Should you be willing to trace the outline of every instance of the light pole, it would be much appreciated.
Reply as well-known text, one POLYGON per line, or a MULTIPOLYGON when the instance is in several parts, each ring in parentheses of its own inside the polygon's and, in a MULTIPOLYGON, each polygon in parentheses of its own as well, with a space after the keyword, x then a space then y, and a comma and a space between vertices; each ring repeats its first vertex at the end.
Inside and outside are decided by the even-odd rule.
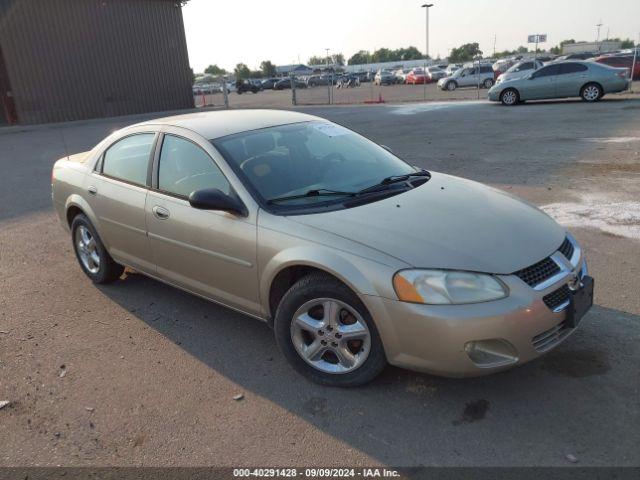
POLYGON ((329 80, 327 83, 328 89, 327 94, 328 92, 328 104, 331 104, 332 87, 333 81, 333 73, 329 74, 329 48, 325 48, 326 52, 326 71, 325 75, 331 75, 329 76, 329 80))
POLYGON ((598 50, 599 53, 600 51, 599 43, 600 37, 600 30, 603 25, 601 20, 600 23, 596 25, 597 29, 597 36, 596 43, 596 47, 598 50))
POLYGON ((423 4, 420 8, 425 8, 426 16, 425 48, 424 76, 423 91, 424 100, 426 100, 426 76, 427 60, 429 56, 429 9, 435 5, 433 4, 423 4))

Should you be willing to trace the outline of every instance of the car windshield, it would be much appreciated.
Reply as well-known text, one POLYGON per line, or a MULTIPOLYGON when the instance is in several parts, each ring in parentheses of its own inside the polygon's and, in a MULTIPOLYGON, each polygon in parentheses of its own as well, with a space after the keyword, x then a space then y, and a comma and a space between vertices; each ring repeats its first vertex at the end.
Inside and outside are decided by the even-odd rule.
MULTIPOLYGON (((305 194, 309 192, 356 192, 376 184, 388 177, 415 173, 416 170, 385 149, 358 134, 338 125, 323 121, 313 121, 265 128, 236 134, 211 141, 238 174, 264 202, 279 198, 305 194)), ((346 195, 331 193, 332 196, 316 195, 278 203, 278 207, 311 206, 319 203, 338 202, 345 199, 346 195)))
POLYGON ((522 71, 529 70, 533 68, 533 64, 531 62, 527 62, 525 63, 518 63, 514 65, 507 70, 507 73, 512 73, 522 71))

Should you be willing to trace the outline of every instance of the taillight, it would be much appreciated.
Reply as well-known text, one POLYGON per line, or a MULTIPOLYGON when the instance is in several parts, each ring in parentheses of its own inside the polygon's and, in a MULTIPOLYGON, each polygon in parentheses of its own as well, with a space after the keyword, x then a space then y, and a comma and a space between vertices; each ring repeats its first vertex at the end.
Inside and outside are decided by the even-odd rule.
POLYGON ((629 71, 627 70, 619 72, 618 72, 615 74, 621 78, 625 79, 629 77, 629 71))

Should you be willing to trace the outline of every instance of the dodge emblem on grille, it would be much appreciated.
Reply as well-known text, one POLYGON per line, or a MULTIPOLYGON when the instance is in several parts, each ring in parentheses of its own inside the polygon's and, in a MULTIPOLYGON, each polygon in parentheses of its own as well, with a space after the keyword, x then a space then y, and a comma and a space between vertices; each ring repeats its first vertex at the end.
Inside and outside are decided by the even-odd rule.
POLYGON ((580 286, 580 280, 578 276, 575 272, 572 272, 568 283, 568 287, 571 291, 575 291, 579 290, 580 286))

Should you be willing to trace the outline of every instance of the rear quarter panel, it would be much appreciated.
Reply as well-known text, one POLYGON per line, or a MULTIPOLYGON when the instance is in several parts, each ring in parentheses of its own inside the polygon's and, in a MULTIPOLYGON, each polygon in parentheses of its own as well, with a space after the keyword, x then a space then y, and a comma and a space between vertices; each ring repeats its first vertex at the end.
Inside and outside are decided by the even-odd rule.
POLYGON ((77 161, 77 155, 75 159, 66 157, 57 161, 54 165, 52 173, 52 200, 54 208, 64 228, 69 229, 69 223, 67 217, 67 212, 70 207, 75 206, 84 211, 95 225, 96 218, 88 204, 83 198, 88 170, 87 164, 82 162, 77 161))

